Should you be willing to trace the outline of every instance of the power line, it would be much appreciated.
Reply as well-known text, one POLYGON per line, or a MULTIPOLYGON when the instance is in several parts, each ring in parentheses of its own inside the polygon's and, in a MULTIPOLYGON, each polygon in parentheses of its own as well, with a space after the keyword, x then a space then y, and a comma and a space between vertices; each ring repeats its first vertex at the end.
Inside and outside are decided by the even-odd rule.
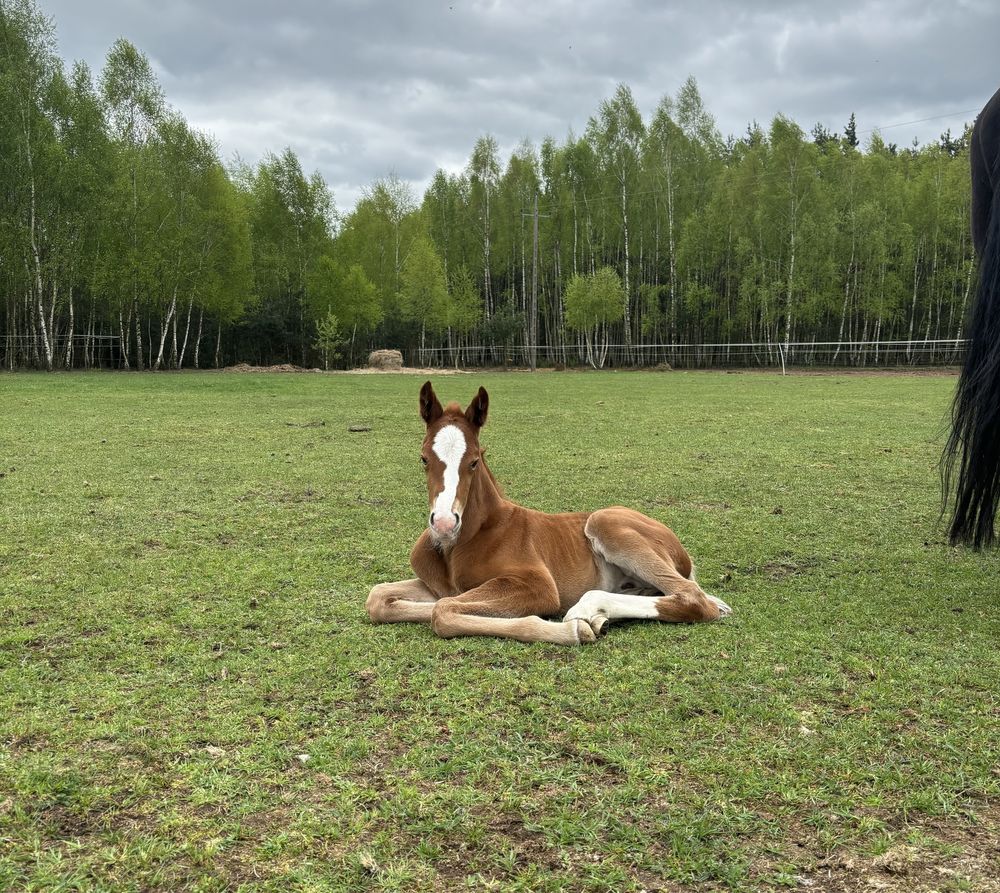
POLYGON ((960 115, 973 114, 979 114, 980 108, 974 108, 941 115, 932 116, 914 120, 879 126, 860 131, 857 133, 869 133, 930 121, 956 117, 960 115))

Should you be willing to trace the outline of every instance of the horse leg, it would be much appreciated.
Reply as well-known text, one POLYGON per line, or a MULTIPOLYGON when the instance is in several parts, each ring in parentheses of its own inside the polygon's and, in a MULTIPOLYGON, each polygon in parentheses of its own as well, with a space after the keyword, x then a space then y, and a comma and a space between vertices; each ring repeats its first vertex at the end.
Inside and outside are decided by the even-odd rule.
POLYGON ((565 619, 586 619, 598 635, 605 633, 608 621, 625 619, 652 619, 671 622, 712 622, 733 612, 724 601, 706 594, 695 581, 678 570, 677 563, 681 561, 690 574, 691 563, 675 535, 662 524, 630 510, 610 509, 594 513, 587 522, 586 533, 596 554, 655 595, 639 595, 590 589, 567 613, 565 619))
POLYGON ((431 627, 437 635, 444 638, 463 636, 489 636, 514 639, 524 642, 550 642, 556 644, 577 645, 595 641, 595 635, 586 620, 567 620, 556 622, 543 619, 543 615, 550 616, 559 611, 559 598, 552 578, 539 572, 495 578, 458 596, 440 599, 432 608, 431 627))
POLYGON ((438 598, 420 579, 413 579, 399 582, 378 584, 371 591, 366 602, 366 610, 373 623, 414 622, 430 623, 432 610, 438 598))

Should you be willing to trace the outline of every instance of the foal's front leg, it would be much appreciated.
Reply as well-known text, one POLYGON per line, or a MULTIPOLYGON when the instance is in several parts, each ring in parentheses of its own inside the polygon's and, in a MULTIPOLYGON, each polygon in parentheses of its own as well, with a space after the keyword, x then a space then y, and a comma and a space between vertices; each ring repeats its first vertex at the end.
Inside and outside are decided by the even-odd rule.
POLYGON ((559 612, 559 599, 553 580, 545 574, 529 573, 495 578, 480 586, 453 597, 441 598, 431 609, 431 625, 435 633, 444 638, 463 636, 488 636, 510 638, 529 643, 543 641, 558 644, 577 645, 595 641, 595 635, 589 623, 584 619, 553 622, 542 618, 559 612))
POLYGON ((366 603, 366 610, 371 620, 376 623, 413 622, 430 623, 432 610, 438 598, 419 578, 399 582, 378 584, 371 590, 366 603))

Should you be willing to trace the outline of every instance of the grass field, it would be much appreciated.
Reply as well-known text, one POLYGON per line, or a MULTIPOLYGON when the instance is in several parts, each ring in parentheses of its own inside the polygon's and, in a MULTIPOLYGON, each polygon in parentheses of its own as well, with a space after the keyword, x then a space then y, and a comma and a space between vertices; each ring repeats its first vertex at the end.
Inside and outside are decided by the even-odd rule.
POLYGON ((491 391, 491 417, 482 439, 510 498, 551 512, 626 503, 672 525, 694 556, 702 585, 734 606, 732 619, 708 625, 623 624, 592 646, 575 649, 484 639, 439 641, 424 626, 370 626, 362 607, 373 583, 409 576, 408 549, 425 522, 426 496, 419 464, 418 377, 295 375, 0 375, 0 890, 588 890, 1000 890, 1000 558, 946 547, 937 518, 940 433, 954 379, 946 376, 788 376, 706 373, 551 373, 435 377, 441 398, 467 401, 481 382, 491 391))

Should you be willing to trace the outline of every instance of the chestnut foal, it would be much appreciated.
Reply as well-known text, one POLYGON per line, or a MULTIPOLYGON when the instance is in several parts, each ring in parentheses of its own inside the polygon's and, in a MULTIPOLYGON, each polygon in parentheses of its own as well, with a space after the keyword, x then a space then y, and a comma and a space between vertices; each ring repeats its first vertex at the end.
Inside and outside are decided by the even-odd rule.
POLYGON ((426 472, 430 506, 429 525, 418 540, 409 557, 417 579, 376 585, 367 599, 367 612, 374 623, 426 622, 441 637, 482 635, 574 645, 594 641, 613 619, 649 619, 678 622, 713 621, 732 612, 727 604, 705 593, 692 578, 692 561, 674 533, 661 523, 635 511, 617 506, 592 512, 548 514, 524 508, 506 499, 485 461, 478 434, 487 419, 488 395, 482 387, 464 413, 455 402, 443 408, 428 381, 420 391, 420 413, 427 427, 420 457, 426 472), (562 622, 542 619, 564 614, 562 622))

